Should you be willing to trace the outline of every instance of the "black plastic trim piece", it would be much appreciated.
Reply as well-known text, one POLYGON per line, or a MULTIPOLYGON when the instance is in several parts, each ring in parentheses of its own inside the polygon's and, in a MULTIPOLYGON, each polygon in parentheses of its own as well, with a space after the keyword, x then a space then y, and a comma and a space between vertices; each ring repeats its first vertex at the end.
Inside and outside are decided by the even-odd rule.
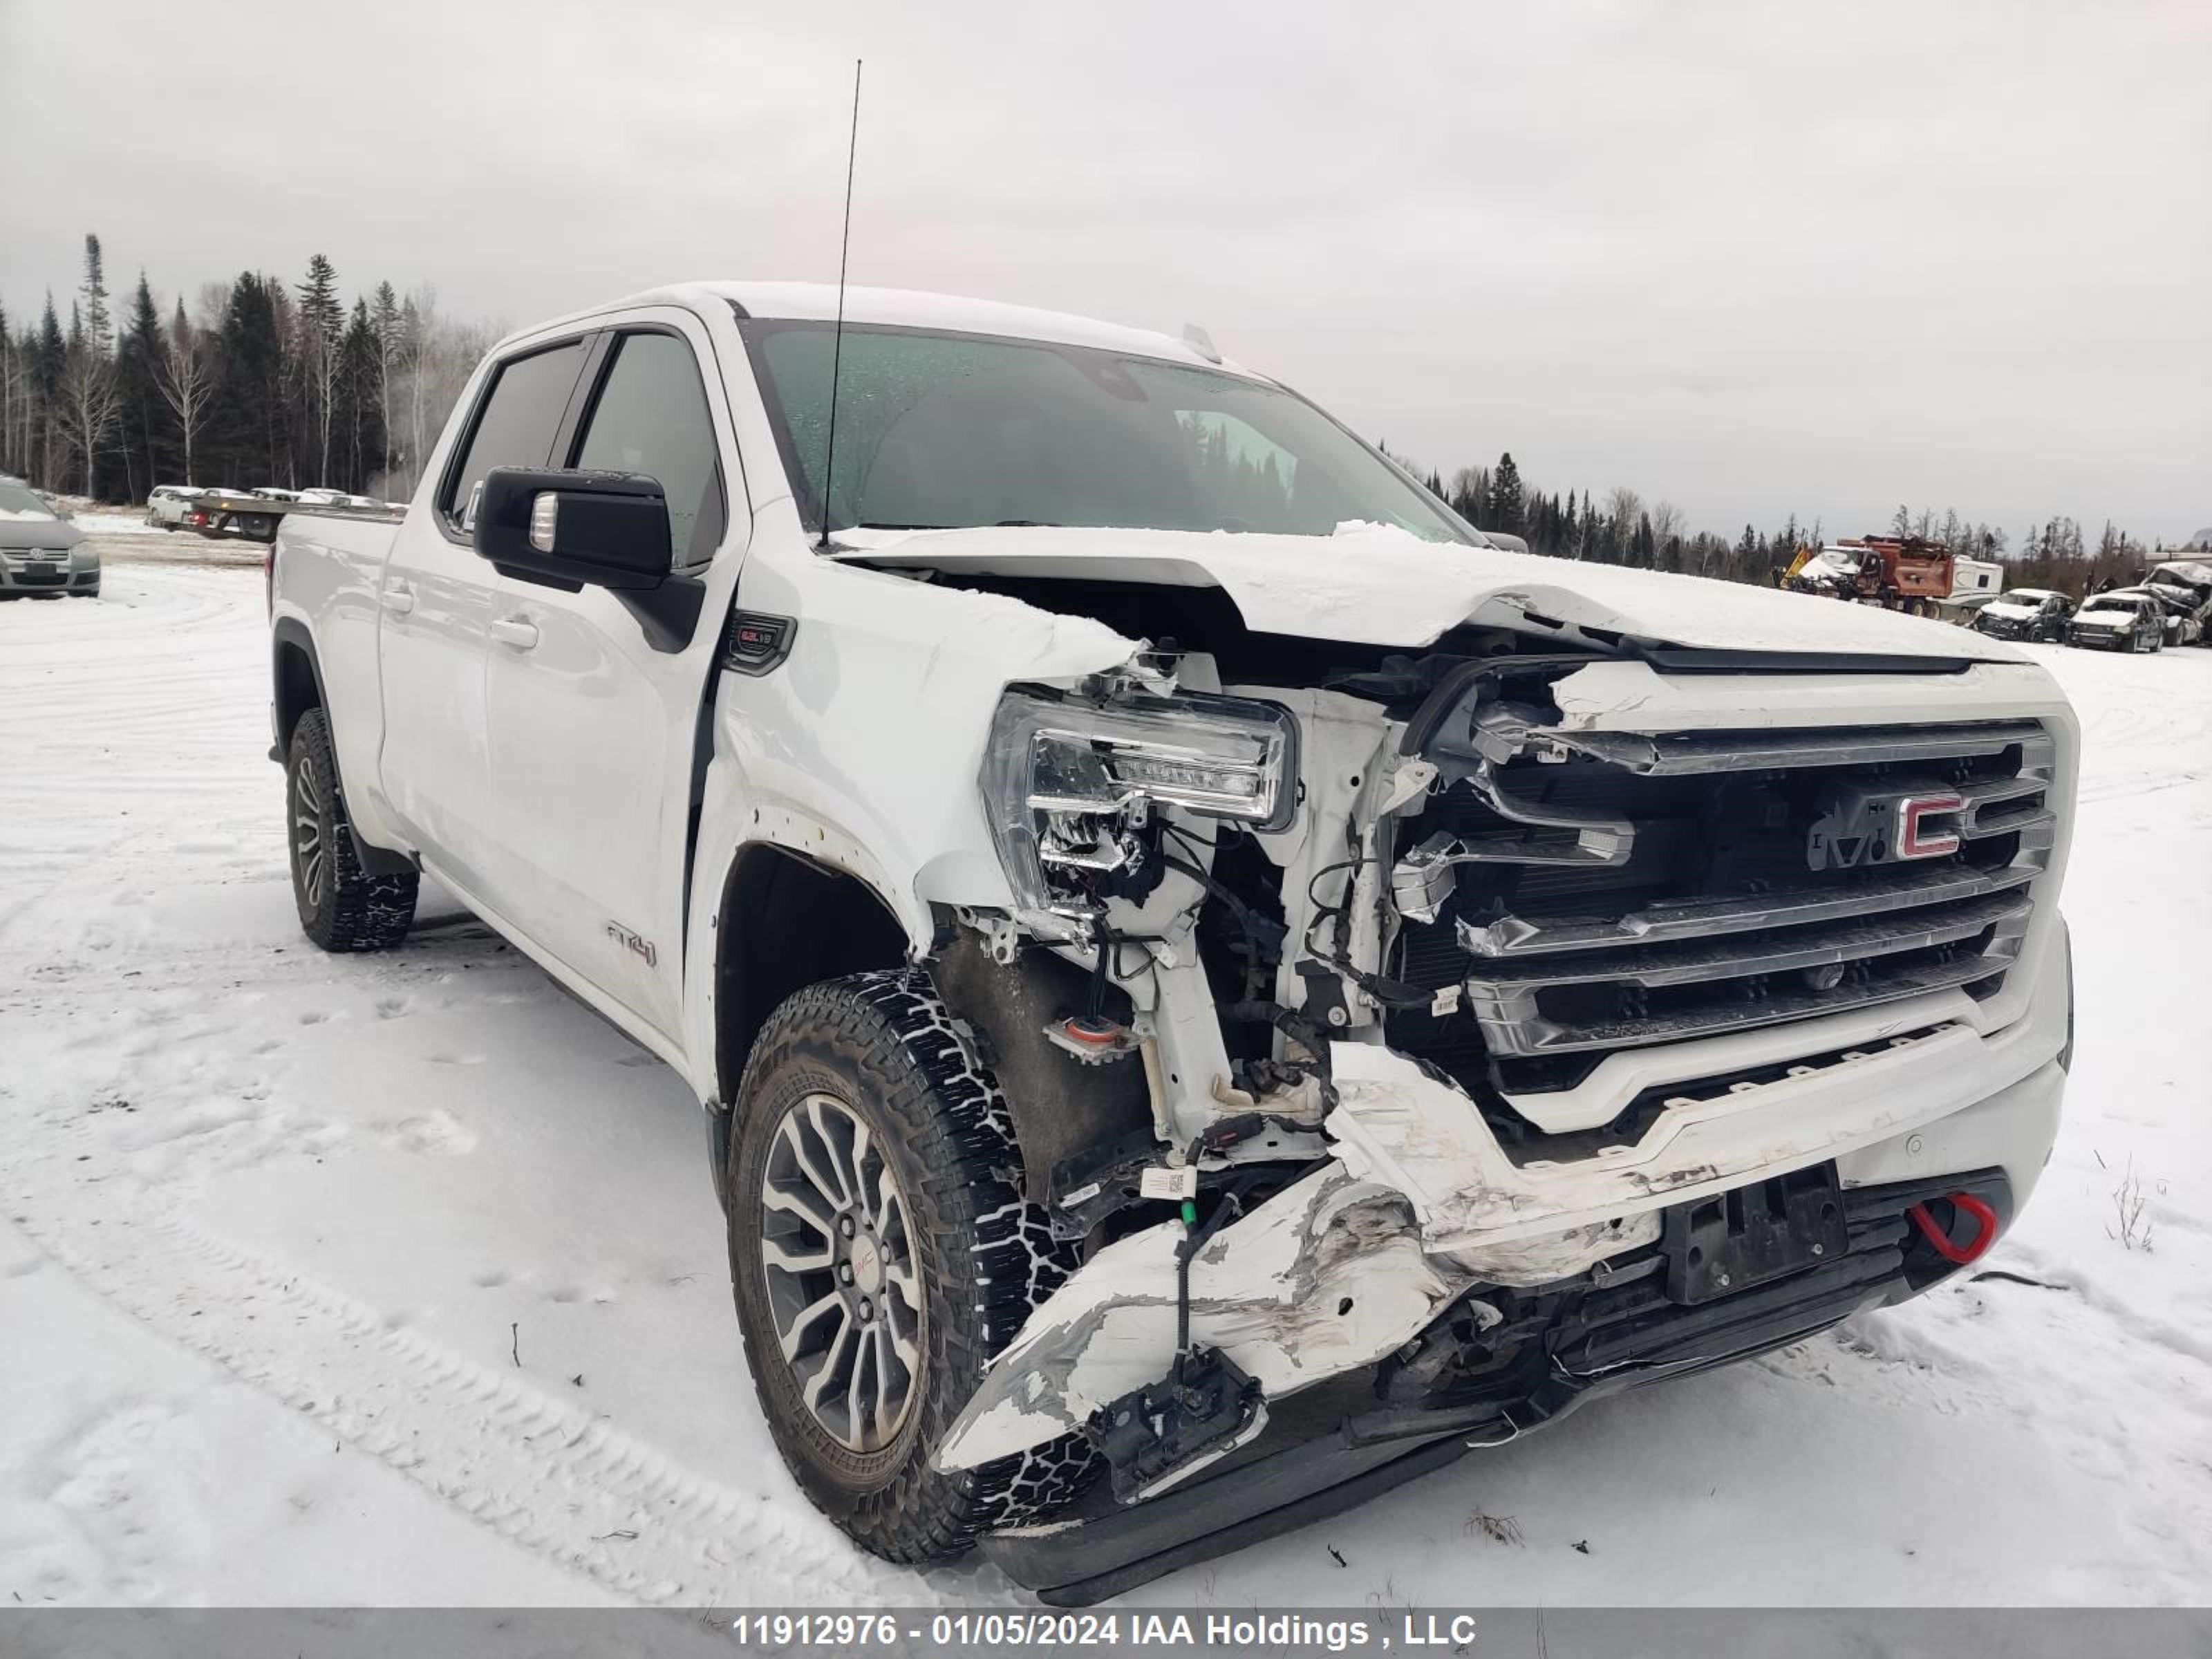
POLYGON ((1018 1582, 1030 1585, 1048 1606, 1086 1606, 1110 1598, 1187 1565, 1274 1537, 1349 1509, 1455 1461, 1469 1449, 1465 1434, 1456 1432, 1408 1450, 1402 1441, 1352 1445, 1335 1437, 1297 1445, 1194 1487, 1121 1510, 1097 1522, 1041 1535, 987 1534, 979 1540, 980 1553, 1018 1582), (1095 1530, 1109 1526, 1115 1536, 1104 1544, 1095 1530), (1086 1574, 1084 1568, 1113 1563, 1086 1574))
POLYGON ((1892 674, 1959 674, 1973 666, 1972 659, 1944 657, 1890 656, 1874 653, 1696 649, 1627 639, 1624 641, 1635 656, 1663 672, 1677 674, 1796 674, 1815 673, 1892 674))
POLYGON ((696 577, 670 575, 655 590, 608 591, 639 623, 648 647, 661 654, 677 654, 686 648, 695 636, 707 589, 704 581, 696 577))
POLYGON ((791 655, 798 624, 796 619, 771 614, 733 611, 724 642, 723 664, 727 669, 750 676, 765 675, 781 665, 791 655))
POLYGON ((1401 754, 1411 757, 1425 754, 1450 714, 1463 702, 1471 689, 1482 681, 1533 673, 1559 677, 1607 659, 1589 653, 1547 653, 1521 655, 1507 653, 1457 663, 1436 683, 1407 722, 1399 746, 1401 754))

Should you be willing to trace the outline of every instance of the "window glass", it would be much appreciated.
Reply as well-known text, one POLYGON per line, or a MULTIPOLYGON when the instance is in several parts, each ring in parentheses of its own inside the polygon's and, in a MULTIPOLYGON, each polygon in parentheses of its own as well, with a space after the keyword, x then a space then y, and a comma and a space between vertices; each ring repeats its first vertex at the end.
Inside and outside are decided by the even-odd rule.
POLYGON ((723 507, 714 428, 692 349, 683 339, 662 333, 635 333, 622 338, 588 422, 574 464, 577 467, 641 474, 658 480, 665 495, 672 534, 672 556, 678 565, 704 562, 721 539, 723 507))
POLYGON ((473 489, 491 470, 501 467, 544 468, 585 355, 585 342, 578 340, 507 362, 500 367, 441 506, 457 521, 465 512, 473 489))
POLYGON ((1176 417, 1197 450, 1197 489, 1206 499, 1214 516, 1243 522, 1261 532, 1294 531, 1297 526, 1291 507, 1296 496, 1297 457, 1235 416, 1202 409, 1176 410, 1176 417))
POLYGON ((51 521, 58 517, 38 496, 27 488, 11 482, 0 482, 0 516, 20 520, 51 521))
MULTIPOLYGON (((943 528, 1015 524, 1328 535, 1351 520, 1395 524, 1431 540, 1464 542, 1457 522, 1317 410, 1273 384, 1139 356, 1046 343, 848 325, 842 346, 830 527, 943 528)), ((743 324, 793 489, 813 526, 821 526, 834 330, 827 324, 762 319, 743 324)))

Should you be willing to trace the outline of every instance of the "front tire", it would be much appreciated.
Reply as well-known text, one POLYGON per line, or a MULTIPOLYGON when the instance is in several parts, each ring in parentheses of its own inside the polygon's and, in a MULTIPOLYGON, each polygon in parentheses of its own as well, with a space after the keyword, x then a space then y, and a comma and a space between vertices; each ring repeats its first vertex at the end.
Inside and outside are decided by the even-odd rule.
POLYGON ((405 937, 414 916, 419 879, 416 872, 372 875, 360 865, 336 767, 327 720, 321 708, 313 708, 298 719, 289 746, 286 772, 287 836, 295 904, 304 933, 315 945, 333 953, 382 950, 397 945, 405 937))
POLYGON ((854 975, 800 990, 776 1009, 754 1046, 734 1109, 727 1194, 730 1252, 736 1307, 757 1395, 781 1455, 809 1498, 863 1548, 892 1561, 920 1564, 962 1552, 980 1531, 1037 1517, 1080 1491, 1092 1467, 1088 1448, 1073 1437, 978 1469, 945 1473, 930 1461, 988 1365, 1073 1264, 1071 1248, 1053 1239, 1042 1211, 1023 1200, 1021 1161, 1004 1097, 921 969, 854 975))

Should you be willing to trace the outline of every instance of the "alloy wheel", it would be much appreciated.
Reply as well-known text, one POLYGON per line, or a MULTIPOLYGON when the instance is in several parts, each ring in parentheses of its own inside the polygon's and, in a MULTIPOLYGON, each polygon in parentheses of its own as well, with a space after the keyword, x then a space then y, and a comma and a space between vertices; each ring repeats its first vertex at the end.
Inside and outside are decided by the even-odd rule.
POLYGON ((847 1449, 865 1455, 881 1451, 895 1439, 922 1390, 922 1302, 905 1198, 875 1136, 852 1108, 829 1094, 810 1093, 787 1110, 775 1130, 760 1191, 762 1267, 781 1353, 816 1423, 847 1449))
POLYGON ((328 876, 328 854, 322 828, 323 808, 312 762, 304 759, 295 769, 294 783, 294 854, 305 904, 311 912, 320 907, 328 876))

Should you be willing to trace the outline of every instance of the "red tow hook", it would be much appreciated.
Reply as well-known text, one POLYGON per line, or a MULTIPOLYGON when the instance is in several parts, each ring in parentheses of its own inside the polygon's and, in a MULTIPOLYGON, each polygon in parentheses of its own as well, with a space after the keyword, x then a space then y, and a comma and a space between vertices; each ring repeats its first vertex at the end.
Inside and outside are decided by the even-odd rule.
POLYGON ((1912 1206, 1907 1212, 1927 1241, 1946 1261, 1955 1265, 1966 1265, 1981 1257, 1994 1242, 1999 1228, 1996 1214, 1987 1203, 1965 1192, 1948 1194, 1948 1200, 1958 1212, 1972 1218, 1978 1227, 1975 1237, 1965 1246, 1954 1243, 1923 1203, 1912 1206))

